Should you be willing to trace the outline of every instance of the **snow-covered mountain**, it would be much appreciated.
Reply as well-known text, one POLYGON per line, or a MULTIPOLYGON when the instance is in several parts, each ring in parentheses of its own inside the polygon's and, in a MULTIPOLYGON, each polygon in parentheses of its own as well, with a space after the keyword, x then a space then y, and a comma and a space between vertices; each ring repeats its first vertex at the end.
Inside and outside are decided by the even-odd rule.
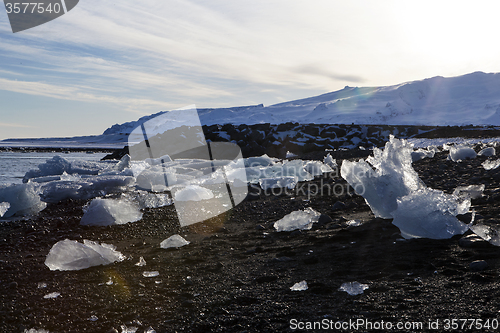
MULTIPOLYGON (((225 108, 198 109, 198 114, 202 125, 244 124, 248 125, 268 123, 273 124, 281 124, 289 122, 296 122, 302 124, 346 124, 383 125, 500 125, 500 73, 490 73, 476 72, 467 75, 446 78, 440 76, 391 86, 375 87, 346 87, 341 90, 313 97, 267 106, 260 105, 225 108)), ((70 138, 16 139, 0 141, 0 146, 77 147, 86 146, 109 148, 122 146, 127 143, 129 134, 137 127, 149 120, 168 111, 163 111, 126 123, 113 125, 101 135, 70 138)))
MULTIPOLYGON (((490 73, 476 72, 462 76, 446 78, 440 76, 391 86, 375 87, 346 87, 341 90, 314 97, 282 103, 265 107, 261 105, 229 108, 197 109, 202 125, 225 124, 250 124, 267 123, 276 124, 288 122, 327 124, 353 124, 426 125, 500 125, 500 73, 490 73)), ((103 134, 129 134, 136 126, 164 112, 160 112, 152 115, 143 117, 136 121, 113 126, 106 130, 103 134)))

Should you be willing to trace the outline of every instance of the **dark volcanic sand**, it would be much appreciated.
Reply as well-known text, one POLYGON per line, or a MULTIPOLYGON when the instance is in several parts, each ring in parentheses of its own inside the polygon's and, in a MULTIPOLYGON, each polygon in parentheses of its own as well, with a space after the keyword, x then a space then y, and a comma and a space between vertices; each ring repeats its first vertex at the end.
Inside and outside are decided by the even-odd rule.
MULTIPOLYGON (((139 333, 151 326, 158 332, 268 332, 291 331, 290 321, 344 321, 365 319, 374 323, 422 322, 424 329, 415 331, 429 331, 428 322, 439 320, 439 331, 443 331, 445 319, 500 319, 500 249, 482 241, 472 248, 459 246, 460 235, 448 240, 402 240, 398 229, 388 220, 376 219, 360 196, 294 193, 249 198, 224 217, 180 229, 173 206, 146 211, 141 221, 113 227, 83 227, 79 225, 84 202, 69 201, 49 206, 34 219, 3 224, 0 229, 0 287, 2 291, 0 314, 0 332, 21 332, 25 329, 43 328, 51 332, 122 332, 121 325, 138 327, 139 333), (85 239, 114 244, 129 259, 112 265, 95 267, 79 271, 50 271, 43 263, 53 243, 67 238, 80 240, 85 239), (311 231, 274 232, 273 223, 287 214, 309 206, 326 215, 311 231), (171 250, 159 249, 160 242, 176 232, 192 242, 183 248, 171 250), (341 283, 354 281, 368 284, 370 288, 360 295, 352 296, 339 290, 341 283), (486 260, 490 267, 480 272, 472 272, 468 265, 475 260, 486 260), (305 279, 309 287, 308 291, 292 292, 290 286, 305 279), (346 220, 361 219, 363 226, 347 227, 346 220), (143 271, 159 271, 160 276, 152 278, 142 277, 143 271), (57 299, 43 299, 50 292, 61 292, 57 299), (344 202, 345 208, 334 211, 333 206, 338 201, 344 202), (142 267, 135 266, 142 255, 148 264, 142 267), (38 288, 38 283, 47 283, 47 288, 38 288), (99 319, 90 321, 93 314, 99 319)), ((485 196, 472 202, 480 220, 490 224, 499 224, 500 172, 483 170, 481 163, 487 158, 481 157, 460 163, 446 161, 446 153, 413 164, 427 186, 451 192, 457 185, 486 184, 485 196)), ((326 177, 310 182, 318 185, 346 182, 335 177, 326 177)), ((359 332, 371 330, 360 327, 359 332)))

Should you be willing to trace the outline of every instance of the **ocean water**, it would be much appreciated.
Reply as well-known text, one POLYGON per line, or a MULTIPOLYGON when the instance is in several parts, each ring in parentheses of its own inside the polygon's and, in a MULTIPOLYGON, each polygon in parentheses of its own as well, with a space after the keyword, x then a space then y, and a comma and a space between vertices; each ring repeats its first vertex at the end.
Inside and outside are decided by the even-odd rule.
POLYGON ((38 165, 57 155, 61 156, 70 161, 80 160, 91 161, 98 161, 107 154, 105 153, 98 153, 88 154, 84 152, 56 153, 52 152, 0 152, 0 185, 4 184, 17 183, 17 184, 22 183, 22 180, 26 172, 33 169, 38 169, 38 165))

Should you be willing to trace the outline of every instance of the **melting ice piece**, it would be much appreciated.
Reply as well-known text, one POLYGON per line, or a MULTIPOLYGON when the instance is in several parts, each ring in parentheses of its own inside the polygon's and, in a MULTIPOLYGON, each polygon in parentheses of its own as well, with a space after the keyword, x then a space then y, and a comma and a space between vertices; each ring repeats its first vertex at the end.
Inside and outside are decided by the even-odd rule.
POLYGON ((304 291, 308 289, 308 286, 306 281, 304 279, 303 281, 296 283, 291 287, 290 288, 291 291, 304 291))
POLYGON ((333 158, 329 152, 325 157, 323 161, 324 164, 327 165, 333 169, 337 168, 338 166, 336 161, 337 160, 333 158))
POLYGON ((470 226, 470 229, 477 235, 487 241, 496 246, 500 246, 500 230, 497 229, 487 225, 481 224, 478 224, 470 226))
POLYGON ((8 202, 1 202, 0 205, 0 217, 4 217, 2 216, 8 211, 10 207, 10 203, 8 202))
POLYGON ((325 164, 320 161, 309 161, 305 163, 304 168, 307 172, 313 176, 319 176, 326 172, 331 172, 333 171, 331 167, 329 165, 325 164))
POLYGON ((126 258, 120 252, 116 251, 113 245, 102 243, 100 246, 98 243, 85 239, 83 244, 73 240, 66 239, 58 242, 50 249, 44 264, 51 270, 59 270, 63 271, 70 270, 78 270, 87 268, 92 266, 105 265, 118 261, 124 260, 126 258))
POLYGON ((41 329, 38 330, 34 328, 30 328, 32 329, 26 329, 25 328, 24 333, 51 333, 47 330, 41 329))
POLYGON ((302 230, 308 230, 312 228, 312 224, 318 221, 321 214, 310 207, 309 207, 302 211, 295 211, 285 216, 273 224, 277 232, 286 231, 291 231, 299 229, 302 230))
POLYGON ((160 275, 158 271, 144 271, 143 274, 144 277, 156 277, 160 275))
POLYGON ((484 184, 480 184, 482 185, 477 185, 459 186, 454 190, 453 195, 460 197, 472 199, 480 198, 484 192, 485 186, 484 184))
POLYGON ((347 223, 348 226, 352 227, 356 227, 362 225, 362 221, 357 219, 352 219, 354 220, 349 220, 347 223))
POLYGON ((27 183, 29 179, 38 177, 54 175, 61 175, 65 172, 68 174, 96 175, 107 167, 107 164, 95 162, 85 161, 78 161, 70 162, 64 158, 60 156, 54 156, 53 158, 46 161, 45 163, 38 165, 38 170, 31 170, 26 173, 23 179, 23 183, 27 183))
POLYGON ((455 217, 459 214, 465 214, 470 208, 470 199, 466 198, 460 198, 454 195, 447 194, 441 191, 428 188, 425 188, 398 199, 397 211, 391 212, 394 218, 392 223, 400 229, 402 235, 405 239, 416 238, 447 239, 457 234, 462 234, 468 230, 468 226, 455 217))
POLYGON ((284 176, 286 177, 270 178, 264 178, 259 180, 259 184, 262 189, 266 190, 274 188, 284 188, 293 189, 297 185, 298 177, 294 176, 284 176))
POLYGON ((497 153, 496 152, 494 147, 488 147, 483 149, 476 155, 481 156, 486 156, 488 157, 493 156, 497 153))
POLYGON ((286 157, 284 158, 289 159, 294 158, 299 156, 289 151, 286 152, 286 157))
POLYGON ((120 333, 136 333, 138 329, 138 327, 135 327, 131 326, 127 327, 126 325, 121 325, 122 332, 120 333))
POLYGON ((50 293, 44 296, 44 299, 51 299, 59 297, 61 294, 58 292, 54 292, 50 293))
POLYGON ((429 150, 421 148, 419 148, 411 153, 412 161, 415 162, 422 159, 427 158, 433 158, 435 154, 435 151, 433 150, 429 150))
POLYGON ((177 234, 175 234, 166 239, 160 243, 160 247, 165 249, 174 247, 176 248, 184 246, 190 244, 190 242, 184 239, 184 238, 177 234))
POLYGON ((348 294, 352 296, 361 294, 370 287, 366 284, 362 284, 356 281, 353 282, 349 282, 343 283, 339 289, 340 291, 344 291, 348 293, 348 294))
POLYGON ((135 265, 141 267, 146 265, 146 262, 142 256, 141 256, 139 260, 140 261, 135 264, 135 265))
POLYGON ((39 189, 39 184, 28 183, 26 184, 22 184, 0 185, 0 202, 2 202, 2 210, 6 209, 7 203, 11 206, 3 213, 3 217, 10 217, 14 215, 20 216, 25 215, 36 214, 46 207, 46 203, 40 200, 39 189))
POLYGON ((196 185, 190 185, 175 193, 175 201, 198 201, 211 199, 215 196, 212 191, 206 188, 196 185))
POLYGON ((344 160, 341 167, 341 175, 353 188, 356 192, 362 196, 370 207, 375 216, 388 219, 392 218, 391 212, 397 209, 397 199, 421 188, 425 188, 425 184, 421 181, 416 172, 411 165, 412 162, 411 153, 414 147, 405 140, 400 140, 391 135, 389 143, 387 142, 383 151, 377 148, 373 149, 374 157, 369 157, 364 161, 352 162, 344 160))
POLYGON ((496 159, 498 160, 490 161, 488 160, 482 163, 483 168, 486 170, 490 170, 498 168, 500 165, 500 159, 496 159))
POLYGON ((466 146, 451 146, 450 149, 449 153, 449 157, 452 161, 456 162, 460 160, 471 159, 475 158, 477 155, 473 148, 466 146))
POLYGON ((140 220, 142 215, 137 204, 126 199, 107 199, 97 198, 92 200, 89 206, 84 209, 85 213, 79 223, 82 225, 105 226, 119 224, 123 224, 140 220))
POLYGON ((163 194, 151 193, 144 191, 139 190, 135 196, 135 200, 138 201, 141 208, 157 208, 167 206, 172 204, 172 200, 168 194, 163 194))

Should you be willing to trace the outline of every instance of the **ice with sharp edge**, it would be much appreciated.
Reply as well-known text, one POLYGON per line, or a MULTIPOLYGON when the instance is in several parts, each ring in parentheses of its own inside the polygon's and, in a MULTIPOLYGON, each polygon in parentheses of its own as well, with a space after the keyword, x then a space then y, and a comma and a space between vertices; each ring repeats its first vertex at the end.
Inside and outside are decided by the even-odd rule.
POLYGON ((177 234, 175 234, 166 239, 160 243, 160 247, 164 249, 173 248, 177 248, 190 244, 190 242, 186 240, 181 236, 177 234))
POLYGON ((313 223, 317 223, 321 214, 310 207, 307 208, 299 211, 295 211, 285 216, 279 220, 274 223, 274 228, 279 232, 283 231, 304 230, 308 230, 312 228, 313 223))
POLYGON ((356 281, 352 282, 349 282, 343 283, 339 289, 341 291, 347 292, 349 295, 353 296, 361 294, 363 294, 364 290, 368 289, 370 287, 366 284, 362 284, 356 281))
POLYGON ((5 212, 0 215, 6 218, 16 215, 20 216, 36 214, 46 207, 46 203, 41 201, 40 196, 40 185, 33 183, 29 183, 23 184, 0 185, 0 201, 2 205, 0 209, 5 212))
POLYGON ((476 199, 481 197, 482 196, 485 189, 485 184, 480 184, 482 185, 477 185, 459 186, 454 190, 453 195, 460 197, 472 199, 476 199))
POLYGON ((456 218, 456 215, 465 214, 470 208, 470 197, 481 189, 474 187, 464 189, 459 188, 456 194, 447 194, 442 191, 427 188, 421 180, 411 165, 412 161, 411 153, 413 147, 404 140, 400 140, 391 136, 383 151, 374 148, 374 156, 357 162, 344 161, 341 168, 341 175, 359 194, 363 196, 376 217, 387 218, 393 218, 393 224, 399 228, 403 237, 408 238, 426 238, 439 239, 450 238, 454 235, 463 233, 468 230, 468 226, 456 218))
POLYGON ((376 217, 391 219, 392 217, 391 213, 397 209, 397 199, 402 197, 425 186, 411 165, 412 161, 411 154, 413 150, 412 146, 405 140, 400 140, 391 136, 390 141, 386 143, 384 151, 375 147, 374 152, 374 157, 368 157, 366 161, 362 160, 355 162, 344 160, 341 167, 341 175, 353 188, 358 194, 362 195, 376 217))
POLYGON ((111 264, 111 263, 124 260, 126 258, 120 252, 116 251, 113 245, 103 243, 99 244, 96 242, 84 239, 83 244, 74 240, 65 239, 54 244, 46 258, 45 265, 51 270, 61 270, 61 271, 85 269, 94 266, 111 264))
MULTIPOLYGON (((102 161, 98 162, 82 161, 70 161, 60 156, 55 156, 38 165, 38 169, 28 171, 23 179, 24 185, 0 185, 0 212, 5 217, 34 214, 45 208, 46 203, 57 203, 68 199, 87 200, 102 197, 109 194, 124 193, 129 196, 129 200, 139 204, 140 209, 161 207, 172 203, 172 199, 166 195, 158 192, 173 191, 176 200, 181 201, 205 200, 217 197, 218 193, 212 192, 209 185, 220 184, 229 181, 232 186, 242 187, 251 184, 262 184, 263 188, 283 187, 291 189, 300 181, 311 180, 325 172, 330 172, 337 162, 331 158, 326 158, 324 162, 296 160, 284 161, 264 155, 231 161, 223 160, 181 159, 173 160, 167 155, 154 159, 147 159, 133 162, 128 154, 119 161, 102 161), (10 207, 4 213, 8 203, 10 207), (240 181, 245 178, 247 183, 240 181), (213 172, 214 167, 218 168, 213 172)), ((89 211, 98 208, 102 211, 109 211, 100 219, 94 216, 93 220, 102 220, 104 224, 111 223, 121 223, 122 219, 112 218, 113 214, 109 214, 113 202, 96 200, 89 211)), ((134 206, 125 212, 133 216, 127 220, 135 220, 138 214, 134 206)), ((87 216, 83 221, 89 221, 87 216)))
POLYGON ((0 202, 0 217, 3 217, 5 213, 9 210, 10 207, 10 203, 8 202, 0 202))
POLYGON ((290 288, 291 291, 304 291, 308 289, 308 286, 306 281, 304 279, 303 281, 296 283, 291 287, 290 288))
POLYGON ((84 208, 84 214, 80 222, 81 225, 106 226, 118 224, 122 224, 139 221, 142 217, 139 205, 135 202, 125 199, 109 199, 97 198, 92 200, 88 206, 84 208))
POLYGON ((489 160, 488 160, 482 163, 483 168, 486 170, 492 170, 498 168, 500 165, 500 159, 499 159, 491 161, 489 160))

